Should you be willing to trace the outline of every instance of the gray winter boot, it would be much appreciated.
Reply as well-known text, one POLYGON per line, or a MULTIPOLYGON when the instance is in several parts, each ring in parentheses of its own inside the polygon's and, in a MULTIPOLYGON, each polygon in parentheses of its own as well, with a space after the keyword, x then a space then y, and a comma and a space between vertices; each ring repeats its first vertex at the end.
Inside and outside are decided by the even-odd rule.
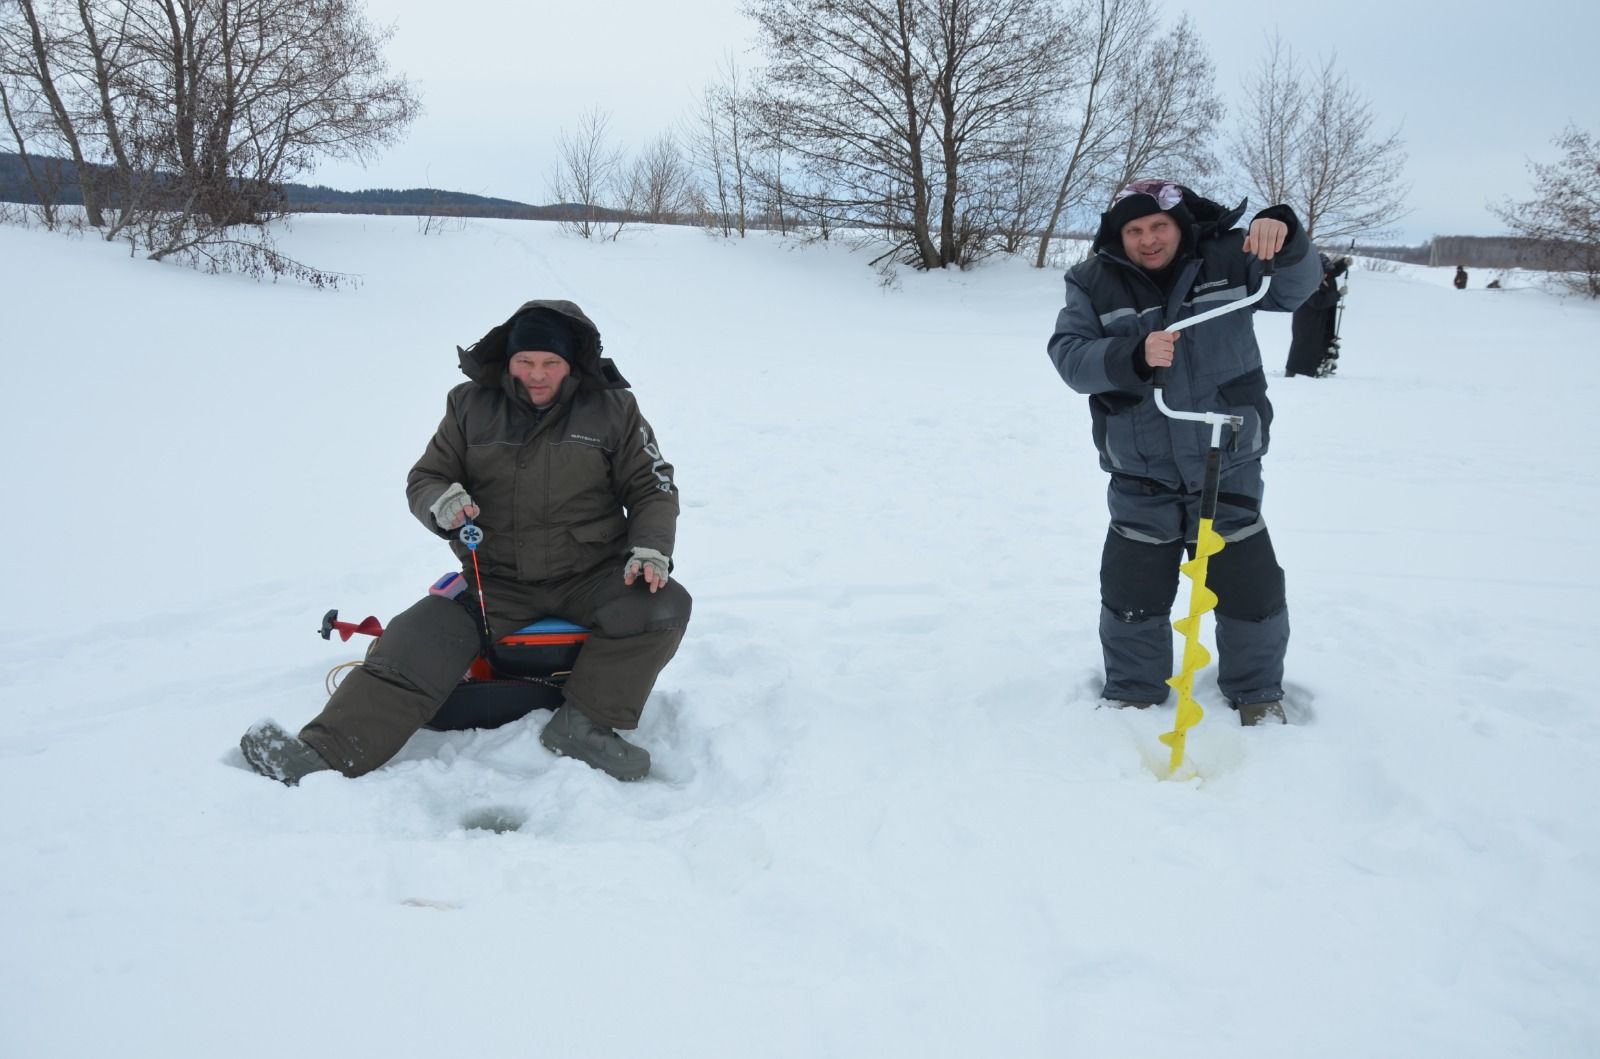
POLYGON ((1241 704, 1237 706, 1241 726, 1254 726, 1266 724, 1286 724, 1287 720, 1281 701, 1268 701, 1255 703, 1241 704))
POLYGON ((288 733, 274 722, 266 721, 251 727, 240 740, 240 747, 245 759, 252 769, 259 774, 291 786, 297 785, 306 775, 332 767, 314 748, 288 733))
POLYGON ((596 724, 571 704, 563 704, 541 732, 540 741, 543 746, 559 755, 572 757, 621 781, 637 780, 647 776, 650 766, 650 755, 647 751, 626 741, 608 726, 596 724))

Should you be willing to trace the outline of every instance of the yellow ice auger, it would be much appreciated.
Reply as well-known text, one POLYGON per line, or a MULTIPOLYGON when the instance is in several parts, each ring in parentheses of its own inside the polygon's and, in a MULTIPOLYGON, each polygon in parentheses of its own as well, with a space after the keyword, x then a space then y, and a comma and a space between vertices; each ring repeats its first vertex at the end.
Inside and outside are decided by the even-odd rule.
MULTIPOLYGON (((1220 475, 1220 450, 1223 428, 1238 429, 1243 423, 1242 417, 1212 412, 1181 412, 1170 409, 1164 401, 1165 368, 1153 372, 1156 405, 1168 418, 1205 423, 1212 428, 1201 496, 1199 525, 1193 558, 1181 564, 1179 570, 1193 581, 1187 617, 1173 622, 1173 628, 1185 638, 1180 671, 1166 682, 1179 693, 1174 730, 1159 737, 1170 748, 1169 775, 1176 774, 1184 762, 1186 733, 1201 722, 1204 712, 1193 696, 1194 675, 1211 661, 1211 654, 1199 640, 1203 615, 1215 609, 1219 597, 1205 585, 1210 557, 1224 549, 1225 541, 1213 528, 1218 498, 1220 475)), ((1259 288, 1246 297, 1173 324, 1165 331, 1180 331, 1258 302, 1270 287, 1273 265, 1267 260, 1259 288)))

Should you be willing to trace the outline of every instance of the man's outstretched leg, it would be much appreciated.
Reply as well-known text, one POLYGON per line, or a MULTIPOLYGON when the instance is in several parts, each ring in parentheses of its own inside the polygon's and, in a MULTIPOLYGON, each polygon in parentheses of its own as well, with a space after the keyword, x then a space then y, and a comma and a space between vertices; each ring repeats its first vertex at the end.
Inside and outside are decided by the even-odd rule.
POLYGON ((362 775, 389 761, 444 702, 464 674, 481 643, 475 622, 460 602, 429 595, 394 618, 361 665, 353 669, 329 699, 322 712, 302 729, 297 739, 272 722, 253 727, 241 741, 241 749, 253 770, 293 786, 307 774, 331 767, 350 777, 362 775))

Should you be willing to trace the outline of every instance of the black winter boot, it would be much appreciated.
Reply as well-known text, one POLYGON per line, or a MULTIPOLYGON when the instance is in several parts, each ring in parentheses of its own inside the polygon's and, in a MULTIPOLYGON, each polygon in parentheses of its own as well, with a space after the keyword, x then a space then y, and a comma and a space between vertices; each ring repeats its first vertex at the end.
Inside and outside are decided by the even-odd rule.
POLYGON ((1254 726, 1270 724, 1288 724, 1281 701, 1268 701, 1264 702, 1241 704, 1237 706, 1241 726, 1254 726))

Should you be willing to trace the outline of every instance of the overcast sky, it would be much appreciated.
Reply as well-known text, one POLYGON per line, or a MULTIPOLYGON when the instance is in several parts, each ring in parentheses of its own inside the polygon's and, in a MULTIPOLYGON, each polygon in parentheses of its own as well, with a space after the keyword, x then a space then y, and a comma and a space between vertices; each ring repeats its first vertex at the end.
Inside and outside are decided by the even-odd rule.
MULTIPOLYGON (((594 0, 559 5, 508 0, 366 0, 371 19, 396 30, 387 52, 393 68, 417 81, 426 111, 398 144, 367 165, 326 164, 310 178, 339 188, 431 186, 538 203, 548 201, 548 176, 555 137, 591 105, 610 112, 617 145, 633 149, 686 115, 729 51, 749 70, 759 64, 750 23, 741 16, 739 0, 594 0)), ((1432 0, 1334 0, 1318 5, 1211 0, 1164 6, 1170 20, 1190 11, 1217 65, 1217 85, 1231 111, 1219 148, 1274 28, 1305 61, 1333 55, 1373 105, 1382 129, 1399 128, 1407 146, 1411 213, 1397 227, 1396 239, 1415 243, 1436 234, 1492 234, 1503 230, 1484 205, 1530 192, 1527 159, 1555 160, 1551 139, 1569 122, 1600 133, 1600 74, 1595 73, 1600 7, 1591 0, 1524 0, 1514 3, 1432 0)))

